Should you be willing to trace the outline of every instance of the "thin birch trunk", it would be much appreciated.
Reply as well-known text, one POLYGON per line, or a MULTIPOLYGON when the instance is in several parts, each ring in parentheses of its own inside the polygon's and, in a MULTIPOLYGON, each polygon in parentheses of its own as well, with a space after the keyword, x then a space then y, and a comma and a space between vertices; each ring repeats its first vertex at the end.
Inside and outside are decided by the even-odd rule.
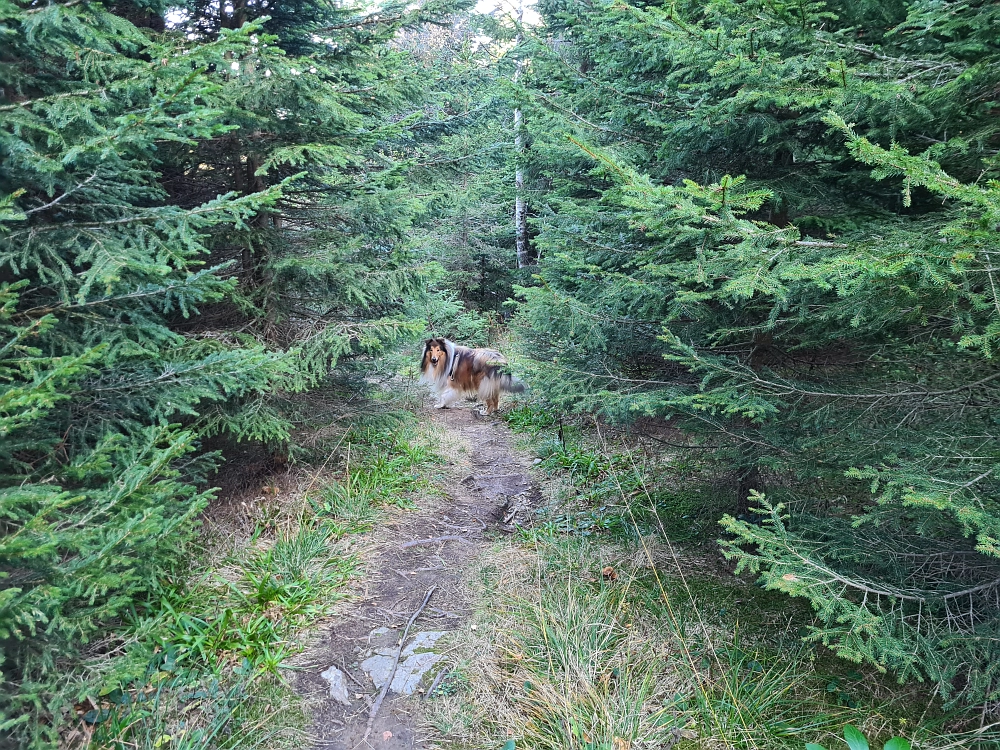
POLYGON ((515 205, 515 220, 517 263, 518 268, 522 268, 529 264, 529 248, 527 232, 527 207, 523 192, 524 186, 523 170, 520 161, 523 148, 521 129, 522 125, 522 113, 519 107, 514 112, 515 146, 518 156, 518 163, 515 175, 515 186, 516 190, 515 205))
MULTIPOLYGON (((523 114, 519 107, 514 110, 514 139, 517 163, 515 175, 515 226, 517 267, 522 268, 530 264, 530 250, 527 227, 527 206, 524 194, 524 177, 522 164, 524 147, 523 142, 523 114)), ((524 66, 524 61, 519 59, 514 75, 514 82, 518 81, 524 66)), ((523 0, 518 7, 517 21, 520 27, 523 21, 523 0)), ((519 33, 516 41, 518 45, 522 42, 522 37, 519 33)))

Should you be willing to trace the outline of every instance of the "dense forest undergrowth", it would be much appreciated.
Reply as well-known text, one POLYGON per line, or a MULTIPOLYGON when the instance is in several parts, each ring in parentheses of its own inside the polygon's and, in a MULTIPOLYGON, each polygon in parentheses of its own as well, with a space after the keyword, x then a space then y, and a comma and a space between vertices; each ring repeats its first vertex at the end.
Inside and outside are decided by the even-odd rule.
MULTIPOLYGON (((815 708, 817 735, 850 718, 886 740, 891 728, 928 747, 983 743, 1000 710, 1000 474, 996 410, 1000 235, 998 5, 972 0, 627 2, 544 0, 515 12, 476 13, 462 0, 368 5, 307 0, 180 3, 0 0, 0 746, 279 746, 304 723, 280 676, 304 625, 329 611, 356 570, 349 541, 431 482, 434 453, 411 431, 416 401, 385 383, 411 382, 419 340, 432 333, 469 345, 500 344, 531 393, 506 419, 536 436, 541 468, 552 471, 552 512, 495 554, 552 574, 528 596, 515 575, 482 574, 494 624, 510 674, 539 688, 501 715, 530 727, 514 740, 530 747, 621 747, 625 710, 676 685, 676 701, 645 713, 634 741, 765 747, 814 739, 785 729, 815 708), (607 639, 553 651, 571 623, 593 620, 607 639), (175 735, 169 712, 199 701, 199 730, 175 735), (655 549, 672 572, 651 579, 640 550, 655 549), (610 553, 621 561, 611 582, 594 565, 610 553), (578 687, 579 703, 551 691, 558 682, 578 687), (688 655, 665 666, 664 642, 688 655)), ((499 729, 471 720, 455 741, 508 741, 499 729)), ((485 701, 489 680, 473 658, 468 679, 485 701)))
POLYGON ((473 574, 482 591, 475 628, 459 650, 455 695, 430 702, 428 725, 456 747, 502 746, 513 734, 517 747, 800 748, 813 741, 836 748, 845 725, 860 727, 877 748, 895 736, 924 748, 990 747, 999 740, 994 728, 982 724, 980 714, 945 710, 935 691, 915 682, 906 686, 870 665, 854 665, 804 637, 816 620, 809 606, 733 574, 717 549, 717 519, 732 502, 732 488, 683 452, 663 453, 660 440, 677 437, 666 429, 622 431, 601 422, 563 420, 529 402, 509 410, 506 420, 538 457, 539 477, 546 500, 536 523, 481 555, 473 574))

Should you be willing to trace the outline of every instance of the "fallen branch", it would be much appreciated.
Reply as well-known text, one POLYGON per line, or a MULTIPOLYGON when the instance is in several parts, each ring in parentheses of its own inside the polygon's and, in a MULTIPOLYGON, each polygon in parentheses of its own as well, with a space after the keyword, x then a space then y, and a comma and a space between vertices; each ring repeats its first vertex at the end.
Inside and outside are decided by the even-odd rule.
POLYGON ((797 246, 829 248, 846 248, 850 246, 848 244, 822 241, 814 241, 801 240, 791 243, 797 246))
POLYGON ((423 697, 423 701, 430 698, 434 691, 450 671, 450 667, 444 667, 436 676, 427 692, 423 697))
POLYGON ((400 545, 399 549, 405 549, 418 546, 433 544, 438 542, 453 541, 467 541, 464 537, 456 535, 446 535, 427 539, 415 540, 400 545))
POLYGON ((409 619, 397 648, 392 667, 384 684, 375 702, 371 707, 365 733, 361 745, 366 742, 371 733, 375 719, 388 691, 396 672, 403 647, 411 627, 426 606, 437 587, 435 584, 428 589, 420 606, 409 619))
POLYGON ((479 530, 469 527, 461 526, 449 523, 445 521, 440 521, 441 524, 449 528, 470 533, 479 530))
POLYGON ((346 658, 342 655, 341 655, 343 670, 344 674, 360 688, 365 692, 369 689, 355 677, 348 669, 346 663, 346 658))

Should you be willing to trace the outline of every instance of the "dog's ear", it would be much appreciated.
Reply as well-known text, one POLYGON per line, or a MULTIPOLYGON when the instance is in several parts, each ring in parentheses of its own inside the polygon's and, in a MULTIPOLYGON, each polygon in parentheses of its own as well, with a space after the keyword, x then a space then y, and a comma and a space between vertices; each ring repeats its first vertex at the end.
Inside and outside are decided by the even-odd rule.
POLYGON ((435 340, 434 338, 430 338, 426 340, 425 345, 425 349, 429 348, 434 342, 435 340))

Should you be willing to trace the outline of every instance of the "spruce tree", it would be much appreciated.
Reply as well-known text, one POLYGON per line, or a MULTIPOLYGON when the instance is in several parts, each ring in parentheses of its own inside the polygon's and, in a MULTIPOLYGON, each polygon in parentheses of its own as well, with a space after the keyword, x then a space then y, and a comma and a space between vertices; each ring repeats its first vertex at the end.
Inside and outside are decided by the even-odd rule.
POLYGON ((522 289, 521 323, 536 355, 534 384, 561 407, 626 420, 640 414, 672 418, 707 448, 733 480, 732 512, 724 520, 723 551, 770 587, 810 599, 818 617, 810 636, 848 658, 935 683, 949 702, 994 703, 1000 695, 994 646, 998 621, 998 436, 993 423, 996 286, 998 43, 990 32, 997 10, 988 4, 909 2, 887 4, 732 2, 652 4, 544 2, 545 28, 532 45, 531 171, 553 180, 537 221, 541 284, 522 289), (757 508, 766 521, 758 527, 747 510, 757 508))
POLYGON ((454 7, 401 5, 384 14, 342 5, 290 4, 274 15, 263 4, 206 26, 195 4, 180 16, 157 5, 0 2, 0 678, 0 741, 31 748, 54 747, 68 709, 92 690, 79 659, 98 635, 113 645, 126 611, 147 606, 164 572, 176 569, 212 492, 209 478, 219 458, 201 447, 209 434, 288 447, 292 425, 282 409, 282 396, 322 384, 338 358, 375 350, 423 326, 404 315, 409 299, 422 294, 426 272, 402 239, 417 206, 406 187, 407 148, 425 86, 408 54, 392 43, 399 28, 444 18, 454 7))
POLYGON ((41 745, 55 737, 60 707, 82 689, 65 660, 153 586, 160 571, 171 563, 209 494, 194 485, 210 466, 192 456, 198 434, 184 427, 204 405, 271 388, 285 373, 281 357, 262 348, 183 336, 170 327, 170 318, 195 315, 201 306, 223 298, 233 286, 206 262, 205 234, 217 225, 238 226, 276 199, 275 190, 244 197, 224 195, 184 207, 173 202, 156 179, 163 149, 227 132, 218 111, 207 104, 215 88, 205 71, 223 60, 226 49, 248 48, 254 28, 230 35, 224 44, 189 45, 156 38, 96 4, 2 6, 2 98, 0 102, 0 278, 3 342, 0 346, 0 497, 0 576, 3 580, 0 629, 3 731, 23 746, 41 745))
POLYGON ((431 27, 403 34, 400 44, 411 52, 433 82, 433 94, 423 105, 422 118, 414 130, 415 163, 409 175, 421 195, 421 208, 408 235, 411 247, 440 270, 432 284, 438 292, 421 311, 431 329, 467 343, 486 343, 483 314, 494 320, 503 317, 516 275, 516 230, 511 220, 515 200, 514 179, 517 158, 511 129, 513 104, 517 97, 509 82, 517 66, 510 56, 515 29, 500 12, 495 17, 473 14, 457 16, 448 28, 431 27), (457 315, 446 300, 459 300, 471 315, 457 315))

